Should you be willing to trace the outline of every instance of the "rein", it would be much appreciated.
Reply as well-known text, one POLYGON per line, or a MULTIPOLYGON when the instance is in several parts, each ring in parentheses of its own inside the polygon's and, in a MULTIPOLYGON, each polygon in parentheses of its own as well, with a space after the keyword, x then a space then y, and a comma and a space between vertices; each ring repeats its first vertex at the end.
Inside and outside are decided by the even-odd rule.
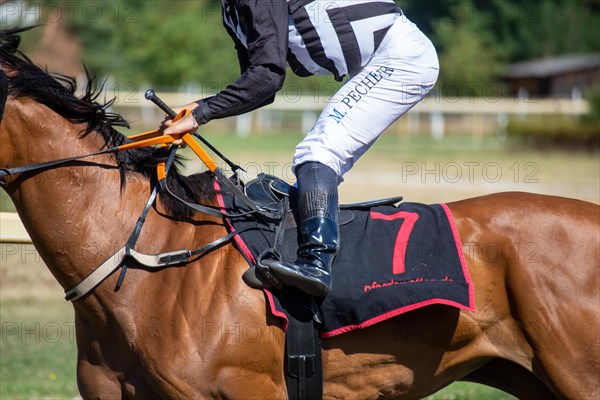
MULTIPOLYGON (((155 145, 167 145, 180 137, 172 136, 163 136, 159 130, 153 130, 129 137, 134 142, 118 146, 113 147, 93 153, 60 159, 37 163, 11 168, 0 168, 0 185, 7 185, 3 178, 18 174, 42 170, 51 167, 55 167, 69 163, 73 161, 95 156, 144 147, 155 145)), ((181 115, 178 119, 185 115, 181 115)))
POLYGON ((119 147, 115 147, 89 154, 71 157, 62 159, 43 162, 32 164, 11 168, 0 168, 0 186, 8 185, 4 178, 23 173, 42 170, 50 167, 54 167, 70 163, 70 162, 86 158, 104 154, 115 153, 121 150, 119 147))

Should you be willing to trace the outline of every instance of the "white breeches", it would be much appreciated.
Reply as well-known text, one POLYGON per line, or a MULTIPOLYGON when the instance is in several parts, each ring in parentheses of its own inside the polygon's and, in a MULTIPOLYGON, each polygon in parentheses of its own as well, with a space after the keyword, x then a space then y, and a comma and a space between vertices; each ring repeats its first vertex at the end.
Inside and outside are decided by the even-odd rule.
POLYGON ((316 161, 329 166, 337 173, 341 182, 343 176, 372 145, 385 129, 419 102, 433 87, 438 77, 439 65, 435 48, 427 37, 412 23, 404 16, 400 16, 396 21, 369 62, 347 81, 343 87, 330 99, 315 125, 302 142, 297 146, 294 156, 294 167, 308 161, 316 161))

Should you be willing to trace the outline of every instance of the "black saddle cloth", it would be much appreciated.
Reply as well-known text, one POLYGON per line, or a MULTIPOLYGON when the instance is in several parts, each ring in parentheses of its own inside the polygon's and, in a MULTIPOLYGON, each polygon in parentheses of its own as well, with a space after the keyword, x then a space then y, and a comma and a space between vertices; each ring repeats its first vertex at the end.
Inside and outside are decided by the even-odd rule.
MULTIPOLYGON (((403 313, 432 304, 441 304, 474 311, 473 296, 473 287, 465 262, 459 237, 450 211, 445 204, 426 205, 415 203, 404 203, 397 205, 376 205, 372 207, 362 204, 346 207, 340 212, 340 228, 341 242, 340 249, 332 268, 333 287, 325 298, 317 300, 322 320, 322 336, 327 337, 366 327, 403 313)), ((255 266, 262 256, 272 248, 275 240, 277 225, 250 216, 229 221, 230 229, 242 232, 236 238, 236 244, 251 266, 255 266)), ((294 210, 297 202, 293 194, 290 198, 290 212, 282 246, 278 254, 284 261, 295 261, 298 244, 298 235, 294 210)), ((240 213, 248 210, 243 203, 224 190, 219 193, 220 207, 228 213, 240 213)), ((287 318, 281 303, 282 294, 277 290, 265 290, 273 313, 283 318, 287 318)), ((276 209, 275 201, 271 206, 276 209)))

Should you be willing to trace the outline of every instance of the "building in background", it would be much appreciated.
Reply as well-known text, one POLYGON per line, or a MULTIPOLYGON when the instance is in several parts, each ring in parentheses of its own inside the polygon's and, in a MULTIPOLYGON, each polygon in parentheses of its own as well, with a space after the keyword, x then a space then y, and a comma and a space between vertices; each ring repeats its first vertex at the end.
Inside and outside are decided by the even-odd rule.
POLYGON ((564 55, 518 63, 510 65, 505 77, 507 83, 512 93, 519 98, 533 97, 538 98, 571 98, 575 100, 580 99, 587 89, 596 85, 600 85, 600 53, 590 54, 564 55))

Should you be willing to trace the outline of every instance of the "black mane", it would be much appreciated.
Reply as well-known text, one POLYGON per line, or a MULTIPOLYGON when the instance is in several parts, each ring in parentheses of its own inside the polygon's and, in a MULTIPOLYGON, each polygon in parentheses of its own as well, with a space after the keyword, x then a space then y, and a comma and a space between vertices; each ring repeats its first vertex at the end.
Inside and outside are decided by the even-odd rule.
MULTIPOLYGON (((107 147, 119 146, 131 141, 115 129, 114 126, 129 127, 128 123, 121 115, 106 111, 113 104, 114 99, 104 103, 98 103, 98 98, 102 92, 103 86, 86 68, 87 84, 83 94, 80 98, 75 95, 77 83, 73 77, 62 75, 51 75, 45 70, 34 64, 28 57, 18 50, 20 39, 19 34, 35 27, 4 29, 0 30, 0 65, 13 72, 9 78, 9 96, 16 98, 29 98, 44 105, 74 124, 87 124, 81 135, 98 134, 103 138, 107 147)), ((165 160, 167 156, 166 150, 149 147, 115 153, 115 157, 121 174, 121 184, 124 188, 127 173, 139 173, 151 179, 155 179, 156 164, 165 160)), ((171 190, 188 201, 199 201, 213 199, 215 194, 211 177, 207 173, 198 174, 188 177, 179 174, 175 165, 170 171, 168 179, 171 190)), ((161 195, 161 201, 170 214, 180 218, 191 216, 189 209, 168 195, 161 195)))

